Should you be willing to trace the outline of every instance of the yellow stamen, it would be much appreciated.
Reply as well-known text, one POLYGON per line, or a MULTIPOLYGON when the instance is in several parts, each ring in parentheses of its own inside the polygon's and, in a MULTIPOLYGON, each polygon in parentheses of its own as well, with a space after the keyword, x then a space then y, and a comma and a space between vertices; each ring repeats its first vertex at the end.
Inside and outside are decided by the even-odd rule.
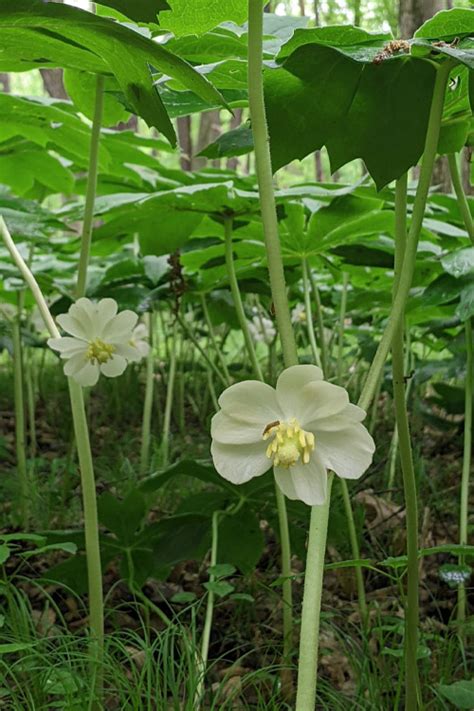
POLYGON ((100 364, 105 363, 112 358, 112 356, 116 349, 114 345, 106 343, 97 337, 95 340, 89 342, 89 344, 86 355, 87 359, 94 363, 95 360, 100 364))
POLYGON ((273 461, 274 466, 281 466, 287 469, 297 463, 301 459, 302 464, 309 464, 311 453, 315 447, 315 441, 314 434, 303 430, 296 419, 292 418, 289 422, 273 422, 265 427, 262 437, 265 440, 272 438, 266 449, 266 456, 273 461))

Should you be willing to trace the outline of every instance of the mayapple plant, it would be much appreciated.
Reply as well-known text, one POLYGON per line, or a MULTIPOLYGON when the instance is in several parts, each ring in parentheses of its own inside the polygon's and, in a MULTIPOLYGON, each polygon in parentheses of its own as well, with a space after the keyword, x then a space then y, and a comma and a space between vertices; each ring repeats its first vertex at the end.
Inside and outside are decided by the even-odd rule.
POLYGON ((321 369, 313 365, 297 365, 284 370, 279 378, 275 389, 260 381, 246 381, 230 386, 219 398, 220 411, 214 416, 212 423, 212 454, 215 467, 222 476, 236 484, 241 484, 266 472, 273 465, 277 485, 290 500, 298 499, 311 506, 324 504, 327 496, 327 473, 330 469, 343 478, 358 479, 371 464, 376 445, 362 422, 366 415, 365 411, 349 402, 349 396, 344 388, 324 381, 321 369))

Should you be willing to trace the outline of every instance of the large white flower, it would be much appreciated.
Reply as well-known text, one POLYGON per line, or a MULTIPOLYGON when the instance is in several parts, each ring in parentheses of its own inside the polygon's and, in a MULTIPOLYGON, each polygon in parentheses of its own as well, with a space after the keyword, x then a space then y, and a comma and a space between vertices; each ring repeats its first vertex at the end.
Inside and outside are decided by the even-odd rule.
POLYGON ((276 388, 258 381, 246 381, 233 385, 224 391, 219 399, 220 411, 213 417, 211 430, 212 438, 211 452, 216 469, 225 478, 238 485, 263 474, 273 465, 277 484, 288 498, 301 500, 309 505, 323 504, 326 498, 327 473, 330 469, 343 478, 357 479, 364 473, 371 463, 375 447, 372 437, 361 423, 366 414, 362 409, 350 403, 347 391, 343 388, 324 381, 321 369, 312 365, 298 365, 287 369, 280 375, 276 388))
POLYGON ((129 356, 128 360, 136 362, 140 361, 142 358, 146 357, 149 351, 149 345, 146 339, 148 338, 148 329, 144 323, 140 323, 133 329, 132 336, 129 343, 135 350, 136 352, 134 357, 129 356))
POLYGON ((95 303, 84 297, 77 300, 69 309, 68 313, 59 315, 56 320, 63 329, 73 337, 49 338, 48 344, 51 348, 59 352, 62 359, 66 360, 63 372, 83 386, 91 386, 96 384, 101 373, 108 377, 117 377, 123 373, 129 361, 139 360, 141 356, 135 340, 134 329, 139 316, 128 309, 117 314, 118 306, 114 299, 106 298, 95 303))

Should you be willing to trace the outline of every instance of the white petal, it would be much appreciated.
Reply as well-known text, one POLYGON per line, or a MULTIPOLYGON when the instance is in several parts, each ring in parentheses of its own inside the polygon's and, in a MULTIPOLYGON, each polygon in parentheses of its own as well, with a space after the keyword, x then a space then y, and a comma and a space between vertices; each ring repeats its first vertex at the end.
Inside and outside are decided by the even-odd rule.
POLYGON ((278 404, 275 391, 272 387, 259 381, 250 380, 234 384, 225 390, 221 395, 219 399, 219 405, 228 414, 239 419, 258 424, 262 433, 266 425, 277 420, 281 420, 283 416, 278 404))
POLYGON ((327 468, 332 470, 342 478, 357 479, 367 470, 371 463, 375 449, 375 442, 365 427, 359 423, 355 423, 344 429, 337 431, 320 431, 314 430, 316 448, 327 468))
POLYGON ((276 392, 278 401, 287 418, 298 417, 297 413, 300 408, 300 401, 302 389, 309 383, 322 380, 323 376, 322 370, 316 366, 312 365, 297 365, 286 369, 281 374, 278 379, 276 387, 276 392))
POLYGON ((310 429, 323 419, 339 414, 349 405, 349 397, 347 391, 342 387, 323 381, 309 383, 300 391, 298 401, 298 407, 294 415, 305 429, 310 429))
POLYGON ((131 362, 138 362, 142 357, 137 348, 137 347, 130 345, 127 343, 118 343, 115 347, 115 353, 121 356, 131 362))
POLYGON ((127 363, 126 359, 119 355, 115 354, 114 353, 113 357, 106 362, 100 365, 100 371, 107 377, 117 377, 121 375, 127 367, 127 363))
POLYGON ((64 372, 68 377, 73 375, 79 371, 89 362, 86 357, 84 350, 83 352, 74 354, 73 356, 68 359, 64 366, 64 372))
POLYGON ((266 455, 266 443, 262 441, 256 444, 235 445, 231 444, 224 444, 213 441, 211 447, 211 452, 215 468, 222 477, 236 484, 242 484, 255 477, 263 475, 271 466, 271 462, 266 455))
POLYGON ((134 328, 133 333, 133 339, 137 341, 141 340, 149 338, 148 337, 148 331, 147 327, 144 323, 140 323, 134 328))
POLYGON ((327 470, 317 452, 313 452, 310 460, 308 464, 297 463, 296 465, 287 469, 280 467, 275 467, 274 471, 277 483, 280 488, 289 499, 296 500, 300 500, 311 506, 323 504, 325 502, 327 493, 327 470))
POLYGON ((138 319, 138 315, 130 310, 126 310, 121 312, 105 325, 101 333, 101 337, 105 342, 114 343, 124 339, 131 340, 133 329, 138 319))
POLYGON ((102 330, 109 321, 116 316, 118 309, 117 303, 114 299, 108 298, 104 298, 99 301, 96 307, 98 328, 102 331, 102 330))
POLYGON ((84 387, 88 387, 92 386, 96 384, 99 378, 100 372, 99 366, 97 364, 93 364, 89 361, 87 361, 83 368, 71 376, 77 383, 84 387))
POLYGON ((59 338, 50 338, 47 342, 50 348, 59 352, 63 358, 70 357, 76 353, 83 352, 87 349, 87 344, 82 340, 70 337, 61 337, 59 338))
POLYGON ((81 319, 74 317, 68 313, 57 316, 56 320, 63 330, 76 337, 85 341, 89 341, 94 337, 92 325, 89 318, 85 316, 81 319))
POLYGON ((221 410, 212 418, 211 427, 211 435, 213 439, 220 443, 235 444, 249 444, 262 442, 263 428, 255 423, 231 417, 225 412, 221 410))
POLYGON ((349 403, 339 414, 316 420, 307 424, 310 430, 315 431, 336 431, 345 429, 356 423, 360 422, 365 419, 366 415, 365 411, 357 406, 350 404, 349 403))

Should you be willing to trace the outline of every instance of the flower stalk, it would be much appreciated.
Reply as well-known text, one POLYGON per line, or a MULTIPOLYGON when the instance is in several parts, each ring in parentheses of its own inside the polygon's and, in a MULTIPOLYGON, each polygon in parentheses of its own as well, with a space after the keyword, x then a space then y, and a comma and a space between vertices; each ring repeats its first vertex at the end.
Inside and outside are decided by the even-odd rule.
POLYGON ((25 405, 23 371, 24 361, 21 334, 22 294, 18 291, 17 298, 17 314, 12 323, 13 366, 14 376, 14 394, 15 428, 16 462, 20 489, 20 504, 21 524, 24 530, 28 530, 29 524, 29 500, 30 494, 29 490, 26 451, 25 405))
MULTIPOLYGON (((405 607, 405 708, 415 710, 418 706, 419 684, 418 680, 417 657, 419 614, 418 531, 418 513, 416 479, 413 462, 409 424, 406 400, 404 372, 404 313, 395 328, 392 340, 392 358, 393 388, 396 420, 399 443, 399 453, 403 477, 406 515, 407 555, 407 593, 405 607)), ((407 246, 407 226, 406 219, 407 197, 407 174, 396 182, 395 207, 395 272, 393 290, 394 301, 400 285, 402 269, 407 246)))
POLYGON ((153 405, 154 387, 154 354, 153 350, 155 335, 155 314, 152 310, 147 316, 148 331, 149 349, 146 362, 146 371, 145 394, 142 418, 141 448, 140 459, 140 476, 143 477, 148 470, 150 458, 150 443, 151 421, 153 405))

